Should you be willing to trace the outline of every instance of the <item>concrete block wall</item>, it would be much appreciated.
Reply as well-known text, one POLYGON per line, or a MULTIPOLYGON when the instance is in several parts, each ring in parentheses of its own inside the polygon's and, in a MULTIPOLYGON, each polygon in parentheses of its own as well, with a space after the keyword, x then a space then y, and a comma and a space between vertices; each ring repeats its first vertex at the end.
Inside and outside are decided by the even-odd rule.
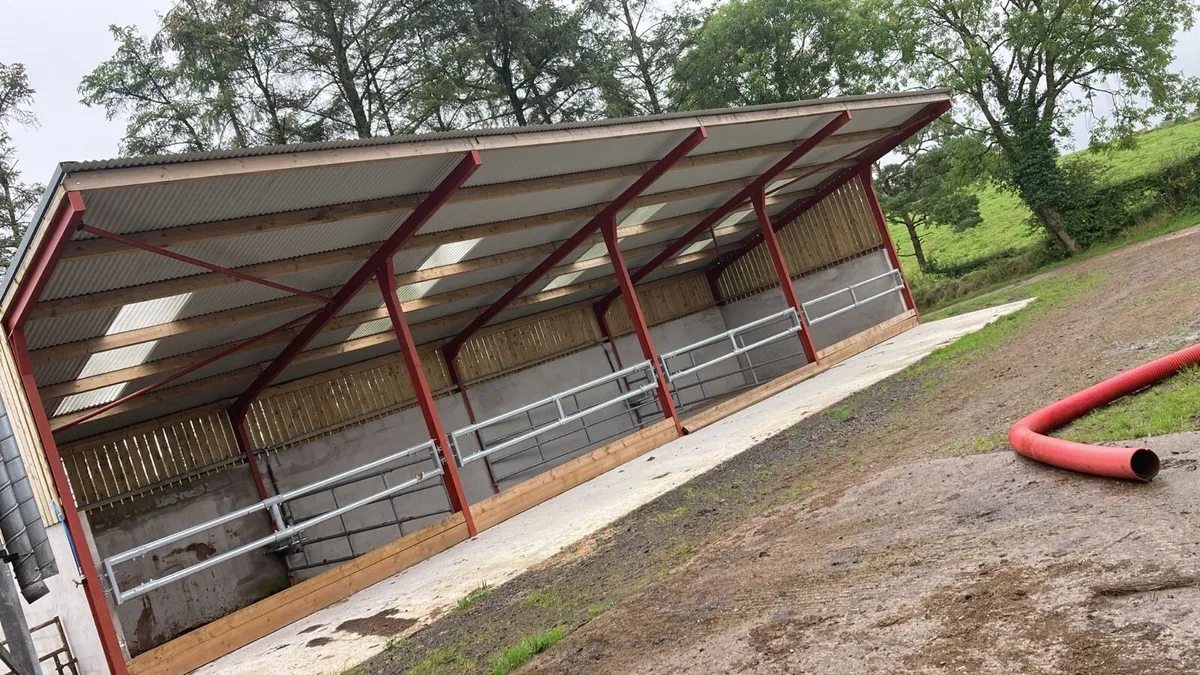
MULTIPOLYGON (((256 601, 287 584, 286 568, 278 556, 258 551, 122 605, 117 612, 131 650, 135 654, 256 601)), ((143 497, 130 504, 92 512, 91 525, 98 552, 104 557, 253 503, 259 499, 247 468, 238 467, 191 482, 176 491, 143 497)), ((270 455, 270 476, 279 492, 290 490, 425 441, 429 437, 419 408, 415 407, 270 455)), ((399 526, 371 528, 386 521, 442 511, 449 505, 439 479, 430 481, 419 491, 357 510, 309 531, 310 539, 370 527, 367 531, 309 546, 309 561, 341 558, 370 550, 418 529, 440 515, 428 515, 399 526)), ((614 372, 606 346, 596 346, 528 369, 467 388, 478 420, 495 416, 614 372)), ((120 566, 121 583, 127 588, 269 533, 267 518, 253 516, 120 566)), ((683 347, 784 308, 780 291, 773 289, 725 306, 712 308, 651 328, 651 336, 659 353, 683 347)), ((509 452, 493 466, 497 474, 511 476, 499 486, 508 487, 580 455, 635 426, 635 417, 624 413, 590 429, 591 443, 578 432, 544 445, 540 456, 536 450, 509 452)), ((803 302, 888 270, 887 258, 881 251, 796 280, 795 289, 803 302)), ((676 381, 683 407, 754 384, 736 359, 729 359, 702 372, 676 381), (685 386, 705 378, 703 389, 685 386)), ((903 311, 899 296, 891 296, 818 325, 812 332, 818 349, 850 336, 903 311)), ((469 501, 475 503, 495 493, 484 461, 475 461, 459 469, 469 501)), ((448 432, 468 425, 469 419, 458 393, 438 398, 436 407, 448 432)), ((339 505, 383 490, 383 478, 372 478, 341 487, 336 493, 339 505)), ((293 515, 299 520, 329 510, 335 504, 329 492, 293 502, 293 515)), ((616 346, 625 366, 643 360, 635 334, 619 337, 616 346)), ((757 350, 752 356, 760 363, 775 354, 799 355, 799 340, 788 340, 757 350)), ((617 384, 609 384, 580 395, 578 404, 582 408, 617 394, 617 384)), ((796 356, 756 372, 761 381, 803 365, 802 357, 796 356)), ((697 363, 729 352, 723 342, 696 351, 697 363)), ((485 438, 492 439, 528 426, 525 421, 486 430, 485 438)), ((400 482, 431 463, 397 469, 387 479, 400 482)), ((534 423, 547 420, 554 411, 550 406, 535 413, 534 423)), ((779 329, 775 327, 747 334, 748 342, 779 329)), ((328 568, 316 568, 296 574, 299 579, 318 574, 328 568)), ((474 440, 466 438, 462 449, 474 450, 474 440)), ((826 310, 836 309, 838 301, 829 302, 826 310)), ((607 409, 592 418, 610 416, 607 409)))
MULTIPOLYGON (((288 585, 287 575, 280 558, 258 550, 120 604, 115 610, 132 656, 267 596, 288 585)), ((101 559, 250 505, 260 500, 248 468, 240 466, 220 471, 165 492, 144 496, 131 502, 87 513, 98 555, 101 559)), ((257 514, 205 532, 154 552, 116 566, 119 584, 127 590, 147 580, 160 577, 272 532, 266 515, 257 514)))

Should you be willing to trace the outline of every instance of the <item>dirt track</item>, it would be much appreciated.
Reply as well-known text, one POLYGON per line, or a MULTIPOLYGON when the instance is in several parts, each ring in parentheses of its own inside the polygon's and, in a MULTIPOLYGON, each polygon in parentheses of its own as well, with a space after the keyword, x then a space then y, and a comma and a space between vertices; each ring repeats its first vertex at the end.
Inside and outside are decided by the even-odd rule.
POLYGON ((496 650, 558 623, 578 630, 530 664, 536 672, 1199 672, 1200 624, 1200 483, 1195 452, 1169 456, 1161 479, 1146 487, 1074 476, 1017 459, 1003 445, 1002 432, 1015 418, 1043 404, 1200 336, 1200 233, 1188 231, 1064 268, 1076 291, 1009 327, 1007 338, 935 369, 898 376, 854 397, 842 408, 808 420, 638 511, 547 567, 529 573, 491 593, 470 610, 445 616, 366 665, 367 672, 402 672, 436 652, 445 672, 485 670, 496 650))

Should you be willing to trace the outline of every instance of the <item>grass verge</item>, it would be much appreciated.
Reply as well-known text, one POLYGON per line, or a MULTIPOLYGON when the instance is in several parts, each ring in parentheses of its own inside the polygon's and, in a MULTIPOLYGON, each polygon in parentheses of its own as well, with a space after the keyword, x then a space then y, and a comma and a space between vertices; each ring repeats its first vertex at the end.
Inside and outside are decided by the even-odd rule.
POLYGON ((568 632, 563 626, 556 626, 548 630, 523 638, 520 642, 506 649, 499 655, 494 663, 492 671, 492 675, 505 675, 532 659, 535 655, 549 648, 567 636, 568 632))
POLYGON ((1073 422, 1056 435, 1065 439, 1080 442, 1107 442, 1189 431, 1200 430, 1200 367, 1192 367, 1142 392, 1124 397, 1073 422))
POLYGON ((477 588, 458 600, 455 607, 455 611, 459 612, 463 612, 468 610, 476 604, 480 600, 488 595, 491 591, 491 587, 485 584, 477 588))

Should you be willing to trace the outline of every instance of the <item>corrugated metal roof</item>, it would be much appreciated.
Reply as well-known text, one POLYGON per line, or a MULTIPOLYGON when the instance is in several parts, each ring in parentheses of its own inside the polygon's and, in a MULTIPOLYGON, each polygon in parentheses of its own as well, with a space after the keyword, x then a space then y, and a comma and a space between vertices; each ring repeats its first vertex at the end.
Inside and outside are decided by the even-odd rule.
MULTIPOLYGON (((76 172, 118 168, 150 166, 179 163, 287 154, 316 151, 406 144, 421 142, 536 133, 549 131, 617 126, 639 121, 686 119, 727 114, 730 109, 708 109, 629 118, 619 118, 546 125, 468 129, 435 133, 354 139, 287 145, 264 146, 251 148, 88 161, 63 162, 61 166, 67 172, 76 172)), ((831 103, 857 103, 895 99, 904 94, 877 94, 796 101, 739 108, 740 112, 784 110, 831 103)), ((914 93, 950 95, 950 89, 932 89, 914 93)))
MULTIPOLYGON (((478 148, 482 162, 459 199, 446 203, 392 259, 398 275, 440 267, 439 277, 403 285, 397 290, 419 340, 442 339, 456 334, 476 311, 494 303, 505 291, 496 284, 528 273, 545 258, 544 247, 569 238, 590 220, 592 214, 627 188, 645 165, 658 160, 702 122, 709 135, 684 162, 644 190, 637 206, 618 215, 628 266, 638 267, 782 157, 791 146, 817 132, 843 108, 851 111, 854 119, 792 167, 793 176, 812 166, 813 175, 776 185, 769 212, 776 215, 841 169, 820 166, 852 158, 932 105, 950 98, 938 90, 550 126, 485 130, 64 164, 47 194, 80 188, 87 225, 166 244, 174 252, 224 267, 256 272, 269 262, 271 282, 330 295, 353 275, 374 245, 393 233, 417 202, 458 164, 465 149, 478 148), (456 300, 431 304, 421 300, 452 291, 456 300), (459 321, 419 324, 459 313, 459 321), (404 146, 403 153, 380 150, 404 146)), ((57 265, 42 294, 38 311, 25 328, 40 386, 63 383, 197 352, 251 337, 316 307, 280 306, 288 293, 245 281, 234 282, 191 264, 142 251, 96 249, 105 242, 80 243, 57 265), (102 338, 126 345, 103 352, 40 361, 36 350, 102 338), (186 328, 165 337, 152 336, 155 327, 186 320, 186 328)), ((495 323, 603 295, 612 286, 587 284, 612 275, 606 263, 545 276, 524 293, 528 297, 549 290, 576 291, 501 312, 495 323)), ((178 381, 182 384, 267 361, 283 347, 279 340, 215 363, 178 381)), ((60 414, 104 403, 164 376, 159 373, 64 399, 56 408, 60 414)), ((288 367, 281 380, 386 353, 394 346, 374 345, 288 367)), ((324 331, 307 347, 311 350, 390 331, 387 319, 324 331)), ((181 399, 175 407, 156 404, 145 408, 158 413, 200 405, 231 394, 224 384, 181 399)), ((343 315, 377 309, 382 298, 369 286, 339 312, 343 315)), ((607 254, 595 241, 568 254, 559 265, 607 254)), ((688 272, 708 264, 704 260, 651 273, 649 280, 688 272)), ((713 248, 707 234, 684 254, 713 248)), ((113 427, 112 418, 83 425, 93 431, 113 427)), ((723 250, 746 234, 737 231, 720 239, 723 250)), ((45 227, 52 200, 42 205, 37 227, 45 227)), ((146 419, 141 410, 116 414, 120 420, 146 419)), ((92 234, 76 233, 73 243, 94 239, 92 234)), ((745 212, 723 225, 752 218, 745 212)))

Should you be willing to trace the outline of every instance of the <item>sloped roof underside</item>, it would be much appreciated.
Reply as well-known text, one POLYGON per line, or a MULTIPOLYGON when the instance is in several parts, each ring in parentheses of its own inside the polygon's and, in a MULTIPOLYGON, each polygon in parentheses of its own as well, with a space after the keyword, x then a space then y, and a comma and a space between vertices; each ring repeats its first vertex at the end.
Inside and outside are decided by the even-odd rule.
MULTIPOLYGON (((620 243, 630 269, 640 266, 846 109, 853 119, 768 186, 768 213, 777 216, 882 141, 895 142, 902 126, 949 98, 945 91, 926 91, 577 124, 416 136, 213 153, 63 164, 60 190, 80 191, 86 206, 84 223, 214 264, 330 297, 472 148, 479 152, 483 164, 462 188, 393 257, 400 295, 418 343, 451 338, 645 171, 702 124, 709 136, 618 216, 620 243)), ((36 378, 51 416, 65 419, 156 381, 220 348, 315 310, 316 301, 77 232, 50 278, 25 329, 36 378)), ((228 374, 269 362, 288 343, 285 335, 202 368, 163 389, 188 384, 193 393, 168 405, 157 404, 99 418, 62 433, 65 441, 237 395, 249 380, 231 382, 228 374)), ((308 351, 344 344, 354 348, 287 368, 277 383, 394 351, 395 344, 368 338, 391 332, 377 287, 369 283, 310 345, 308 351)), ((502 312, 492 323, 604 295, 615 287, 603 242, 593 236, 526 292, 521 308, 502 312)), ((722 251, 755 232, 753 215, 743 207, 717 225, 714 232, 722 251)), ((710 262, 718 247, 704 237, 680 253, 694 257, 656 272, 651 278, 687 273, 710 262)))

